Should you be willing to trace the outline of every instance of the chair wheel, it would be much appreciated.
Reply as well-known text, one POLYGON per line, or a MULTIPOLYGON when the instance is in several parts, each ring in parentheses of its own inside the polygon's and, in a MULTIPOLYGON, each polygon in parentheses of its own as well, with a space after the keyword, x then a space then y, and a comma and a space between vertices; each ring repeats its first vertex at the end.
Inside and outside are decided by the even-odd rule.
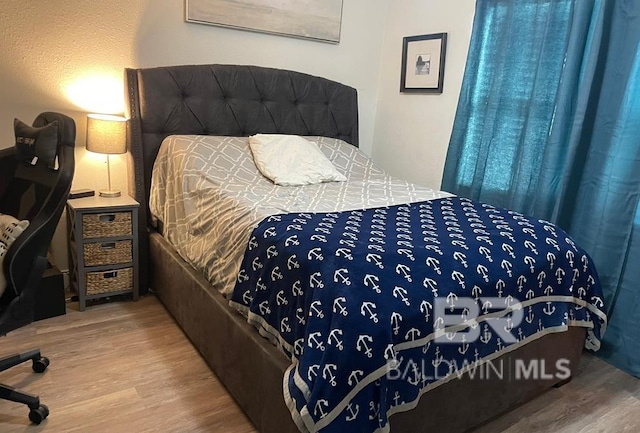
POLYGON ((33 371, 37 373, 43 373, 49 365, 50 363, 49 359, 45 357, 41 357, 41 358, 37 360, 33 360, 32 367, 33 371))
POLYGON ((36 409, 31 409, 29 416, 30 421, 35 424, 39 424, 45 419, 46 419, 49 414, 49 410, 47 406, 42 404, 36 409))

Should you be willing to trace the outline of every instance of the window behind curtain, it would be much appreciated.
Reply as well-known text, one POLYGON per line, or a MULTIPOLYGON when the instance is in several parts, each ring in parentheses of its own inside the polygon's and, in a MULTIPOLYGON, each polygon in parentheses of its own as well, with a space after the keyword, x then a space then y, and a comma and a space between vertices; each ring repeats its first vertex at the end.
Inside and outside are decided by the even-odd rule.
POLYGON ((448 155, 443 189, 503 206, 503 195, 523 192, 536 186, 547 139, 553 124, 555 106, 564 64, 569 35, 573 1, 569 0, 534 1, 530 0, 479 1, 476 14, 484 14, 484 20, 476 19, 455 123, 450 147, 459 146, 458 150, 448 155))

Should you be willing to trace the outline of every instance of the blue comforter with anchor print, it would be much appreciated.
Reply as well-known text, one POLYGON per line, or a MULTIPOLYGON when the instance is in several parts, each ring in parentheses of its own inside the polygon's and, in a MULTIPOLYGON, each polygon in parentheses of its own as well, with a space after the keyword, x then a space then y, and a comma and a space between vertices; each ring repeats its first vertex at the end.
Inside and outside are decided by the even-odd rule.
POLYGON ((330 213, 301 213, 270 216, 253 230, 230 302, 263 334, 292 358, 284 379, 285 398, 294 420, 302 432, 386 432, 390 414, 414 408, 421 394, 499 355, 548 333, 566 331, 570 325, 589 328, 586 347, 597 350, 606 322, 599 279, 588 255, 576 245, 566 233, 550 223, 461 198, 450 198, 383 208, 330 213))

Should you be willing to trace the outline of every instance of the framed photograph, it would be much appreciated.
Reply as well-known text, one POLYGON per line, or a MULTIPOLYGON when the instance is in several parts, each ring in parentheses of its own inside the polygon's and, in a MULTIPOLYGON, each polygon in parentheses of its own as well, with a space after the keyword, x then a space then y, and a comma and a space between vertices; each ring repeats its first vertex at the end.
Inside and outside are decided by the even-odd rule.
POLYGON ((410 93, 434 93, 441 94, 443 90, 447 33, 440 33, 436 34, 403 37, 403 44, 401 78, 401 82, 400 91, 410 93))
POLYGON ((310 39, 339 44, 340 36, 343 0, 185 0, 185 18, 187 22, 200 23, 253 31, 310 39))

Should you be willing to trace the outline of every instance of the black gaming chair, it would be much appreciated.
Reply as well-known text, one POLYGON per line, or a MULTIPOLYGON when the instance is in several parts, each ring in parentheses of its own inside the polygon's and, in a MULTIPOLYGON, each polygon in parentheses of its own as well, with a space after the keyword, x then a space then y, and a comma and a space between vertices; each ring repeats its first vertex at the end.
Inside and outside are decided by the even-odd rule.
MULTIPOLYGON (((11 215, 21 220, 26 219, 31 223, 8 249, 3 264, 7 285, 6 289, 0 298, 0 336, 33 322, 34 312, 35 296, 47 263, 48 248, 66 203, 74 171, 75 124, 73 119, 59 113, 46 112, 38 115, 33 124, 34 127, 42 127, 57 120, 58 140, 57 144, 58 166, 57 171, 44 164, 37 163, 33 166, 17 159, 15 146, 0 151, 0 213, 11 215)), ((14 389, 0 383, 0 399, 9 400, 27 405, 30 409, 29 417, 32 422, 38 424, 47 417, 49 412, 47 407, 40 402, 38 397, 14 389)), ((31 359, 34 372, 43 373, 49 364, 48 359, 41 356, 40 350, 36 349, 26 353, 17 354, 0 359, 0 372, 31 359)))

